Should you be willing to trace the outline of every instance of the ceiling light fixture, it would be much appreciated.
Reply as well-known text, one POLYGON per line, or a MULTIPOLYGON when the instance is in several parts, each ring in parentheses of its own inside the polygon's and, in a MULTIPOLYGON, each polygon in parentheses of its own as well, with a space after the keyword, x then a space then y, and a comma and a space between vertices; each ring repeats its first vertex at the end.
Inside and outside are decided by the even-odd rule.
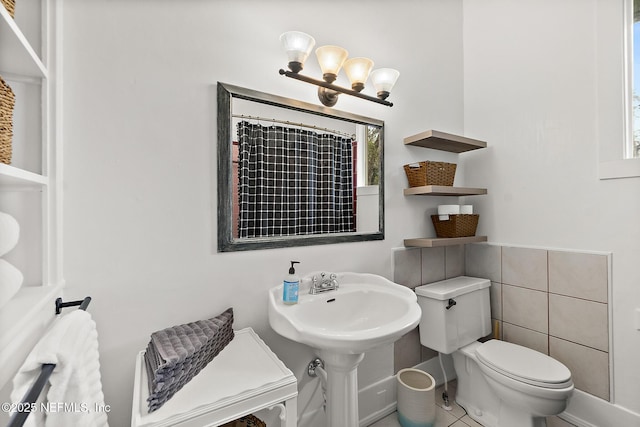
POLYGON ((336 104, 339 94, 343 93, 391 107, 394 104, 386 100, 389 95, 399 76, 399 71, 388 68, 372 70, 374 64, 371 59, 359 57, 348 59, 348 52, 343 48, 336 46, 321 46, 316 49, 316 55, 323 74, 323 80, 319 80, 299 74, 304 64, 315 44, 315 39, 310 35, 297 31, 284 32, 280 37, 281 42, 289 60, 288 65, 289 71, 280 68, 279 74, 318 86, 318 96, 323 105, 331 107, 336 104), (343 66, 352 87, 351 89, 341 87, 333 84, 343 66), (377 98, 361 93, 369 76, 377 93, 377 98))

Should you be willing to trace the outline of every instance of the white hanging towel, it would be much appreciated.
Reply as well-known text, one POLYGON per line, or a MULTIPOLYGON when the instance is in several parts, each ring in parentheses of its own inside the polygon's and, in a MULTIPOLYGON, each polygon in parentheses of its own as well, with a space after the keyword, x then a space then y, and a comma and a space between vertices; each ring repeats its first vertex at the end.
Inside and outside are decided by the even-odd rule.
POLYGON ((14 266, 5 260, 0 258, 0 308, 13 298, 23 284, 24 278, 23 274, 14 266))
POLYGON ((3 256, 12 250, 17 245, 20 234, 20 225, 14 217, 4 212, 0 212, 0 256, 3 256))
POLYGON ((36 410, 29 415, 24 426, 41 427, 108 427, 107 414, 101 382, 96 325, 88 312, 78 309, 54 321, 53 325, 36 345, 14 378, 11 400, 14 404, 20 402, 30 387, 40 374, 42 364, 57 364, 37 404, 36 410))

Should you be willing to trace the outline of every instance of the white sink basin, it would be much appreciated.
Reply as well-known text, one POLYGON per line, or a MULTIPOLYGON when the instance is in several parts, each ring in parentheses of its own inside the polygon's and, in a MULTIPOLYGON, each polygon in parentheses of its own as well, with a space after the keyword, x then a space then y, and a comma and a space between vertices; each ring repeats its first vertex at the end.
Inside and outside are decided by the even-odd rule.
POLYGON ((309 280, 304 278, 301 282, 298 305, 285 305, 282 300, 282 285, 272 288, 269 293, 269 321, 272 328, 281 335, 294 341, 302 343, 317 349, 349 354, 359 354, 375 347, 393 342, 412 329, 419 323, 421 312, 415 293, 410 289, 373 274, 347 273, 337 273, 338 289, 315 295, 309 294, 309 280))

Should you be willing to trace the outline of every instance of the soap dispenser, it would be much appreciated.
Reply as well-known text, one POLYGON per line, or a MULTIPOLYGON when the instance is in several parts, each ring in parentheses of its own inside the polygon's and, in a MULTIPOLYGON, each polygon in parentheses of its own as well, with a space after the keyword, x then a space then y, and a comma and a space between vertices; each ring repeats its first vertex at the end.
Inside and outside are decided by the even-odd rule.
POLYGON ((296 304, 298 301, 299 284, 300 280, 298 276, 295 273, 294 264, 300 263, 297 261, 291 261, 291 266, 288 273, 285 277, 283 283, 283 302, 286 304, 296 304))

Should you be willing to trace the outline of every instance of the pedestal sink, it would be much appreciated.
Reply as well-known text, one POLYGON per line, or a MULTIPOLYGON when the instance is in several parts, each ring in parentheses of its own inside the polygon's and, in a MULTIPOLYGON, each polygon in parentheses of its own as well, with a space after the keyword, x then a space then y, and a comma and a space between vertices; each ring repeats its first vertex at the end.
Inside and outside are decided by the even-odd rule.
POLYGON ((269 321, 272 328, 279 334, 289 339, 312 347, 324 361, 327 374, 327 415, 329 427, 357 427, 359 423, 358 410, 357 367, 367 350, 393 342, 412 329, 419 323, 421 312, 414 292, 410 289, 373 274, 351 273, 337 273, 338 289, 314 295, 309 294, 310 274, 301 281, 298 304, 290 305, 282 303, 282 284, 269 290, 269 321))

